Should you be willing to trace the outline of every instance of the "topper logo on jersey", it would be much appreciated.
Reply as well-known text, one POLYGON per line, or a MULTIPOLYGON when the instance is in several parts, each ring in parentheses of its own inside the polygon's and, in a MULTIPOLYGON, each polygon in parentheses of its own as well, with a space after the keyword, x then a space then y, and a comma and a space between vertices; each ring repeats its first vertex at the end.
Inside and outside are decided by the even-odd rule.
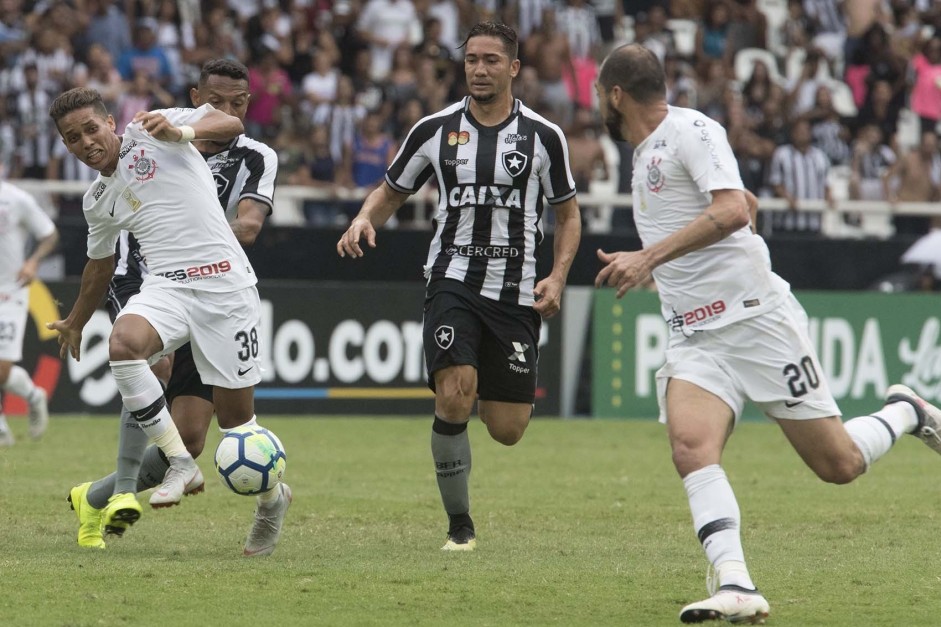
POLYGON ((470 139, 470 135, 468 131, 463 131, 457 132, 453 131, 448 134, 448 145, 452 146, 459 145, 464 145, 468 143, 470 139))
POLYGON ((665 178, 659 167, 662 159, 658 157, 653 157, 650 164, 646 165, 648 171, 646 179, 648 189, 652 192, 657 193, 662 189, 665 183, 665 178))
POLYGON ((529 367, 518 365, 514 362, 521 364, 527 363, 525 353, 529 348, 528 344, 517 342, 511 342, 513 348, 515 352, 508 357, 510 370, 522 374, 527 374, 531 371, 529 367))
POLYGON ((155 160, 146 156, 144 149, 141 149, 139 155, 133 155, 133 163, 128 165, 128 169, 133 170, 136 178, 140 182, 145 182, 154 178, 157 170, 157 165, 155 160))
POLYGON ((513 209, 518 209, 522 207, 521 196, 521 190, 505 185, 494 185, 486 186, 466 185, 452 188, 448 195, 448 199, 450 207, 460 207, 472 205, 483 206, 490 206, 494 208, 513 209))
POLYGON ((454 338, 454 330, 452 326, 444 325, 440 325, 436 330, 434 335, 436 344, 443 350, 447 350, 452 345, 454 338))
POLYGON ((519 175, 524 171, 528 161, 527 155, 517 150, 513 150, 502 154, 502 163, 505 170, 511 177, 515 177, 519 175))

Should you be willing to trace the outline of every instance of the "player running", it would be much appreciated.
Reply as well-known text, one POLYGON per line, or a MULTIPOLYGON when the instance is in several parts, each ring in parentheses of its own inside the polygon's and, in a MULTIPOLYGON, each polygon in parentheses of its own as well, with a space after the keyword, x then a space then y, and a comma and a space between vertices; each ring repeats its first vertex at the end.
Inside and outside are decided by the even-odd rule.
POLYGON ((889 387, 884 408, 843 423, 809 338, 807 317, 785 281, 772 272, 767 245, 749 229, 749 208, 737 164, 722 127, 698 111, 666 105, 663 69, 655 56, 641 45, 628 45, 611 52, 601 68, 597 86, 601 111, 613 140, 627 140, 635 147, 633 181, 634 218, 644 246, 641 251, 597 253, 604 266, 595 284, 617 287, 619 296, 653 275, 671 333, 665 364, 657 374, 661 421, 666 421, 674 464, 686 488, 695 530, 710 563, 709 598, 682 607, 679 619, 686 624, 722 619, 745 623, 763 622, 770 612, 769 603, 756 588, 747 569, 740 536, 741 516, 737 502, 721 462, 722 451, 748 399, 776 422, 807 465, 825 482, 847 484, 868 470, 905 433, 916 435, 941 454, 941 412, 902 384, 889 387))
MULTIPOLYGON (((0 185, 0 391, 16 394, 29 403, 29 436, 34 439, 41 438, 49 424, 46 391, 35 385, 27 371, 16 363, 22 359, 22 348, 28 313, 29 285, 36 276, 39 262, 56 248, 59 236, 53 223, 31 195, 4 180, 0 185), (29 235, 38 240, 33 253, 27 258, 25 254, 29 235)), ((0 448, 12 446, 15 440, 0 405, 0 448)))
POLYGON ((511 85, 520 68, 516 31, 505 25, 486 21, 472 27, 465 41, 465 73, 470 96, 418 122, 412 129, 378 189, 372 192, 336 247, 340 256, 362 257, 361 238, 375 248, 376 228, 386 223, 405 200, 435 174, 440 196, 435 220, 437 225, 425 269, 427 286, 422 336, 430 386, 435 393, 435 414, 432 426, 431 447, 439 491, 450 522, 444 551, 471 551, 476 547, 476 533, 469 511, 468 477, 472 466, 467 426, 475 400, 492 439, 509 446, 520 441, 532 415, 536 386, 540 321, 558 313, 567 276, 580 240, 580 218, 565 140, 560 129, 512 97, 511 85), (541 223, 544 197, 555 212, 554 256, 551 274, 536 282, 536 247, 543 235, 541 223))
MULTIPOLYGON (((68 318, 48 325, 60 333, 61 353, 80 357, 81 331, 106 290, 114 270, 113 252, 122 230, 133 232, 149 267, 138 294, 130 298, 116 318, 109 342, 111 367, 124 404, 143 431, 162 451, 170 464, 162 483, 149 499, 158 508, 179 503, 183 494, 201 491, 204 478, 171 419, 160 383, 148 366, 148 359, 171 352, 191 340, 195 363, 204 382, 215 387, 213 398, 221 428, 226 429, 254 422, 253 391, 260 377, 257 338, 260 313, 255 274, 219 208, 214 177, 201 154, 189 143, 194 140, 229 141, 242 134, 241 120, 205 104, 196 109, 173 109, 139 113, 121 138, 115 132, 114 122, 95 90, 81 88, 68 91, 56 98, 49 112, 71 153, 101 174, 84 197, 84 211, 89 224, 89 257, 78 298, 68 318)), ((141 515, 135 498, 119 493, 111 497, 101 516, 110 513, 110 520, 131 523, 141 515)), ((272 503, 282 497, 280 489, 259 497, 272 503)), ((78 519, 83 520, 82 498, 78 501, 78 519)))

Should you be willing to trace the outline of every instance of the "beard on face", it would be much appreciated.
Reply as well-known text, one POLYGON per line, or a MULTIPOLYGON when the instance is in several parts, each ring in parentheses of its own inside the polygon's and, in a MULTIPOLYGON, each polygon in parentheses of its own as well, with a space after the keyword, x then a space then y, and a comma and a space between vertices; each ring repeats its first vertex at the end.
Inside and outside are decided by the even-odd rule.
POLYGON ((495 98, 496 94, 492 92, 486 94, 478 95, 470 94, 473 100, 479 103, 487 103, 492 102, 495 98))
POLYGON ((615 107, 609 103, 604 121, 605 126, 612 140, 622 142, 626 141, 622 131, 622 124, 624 120, 623 114, 615 107))

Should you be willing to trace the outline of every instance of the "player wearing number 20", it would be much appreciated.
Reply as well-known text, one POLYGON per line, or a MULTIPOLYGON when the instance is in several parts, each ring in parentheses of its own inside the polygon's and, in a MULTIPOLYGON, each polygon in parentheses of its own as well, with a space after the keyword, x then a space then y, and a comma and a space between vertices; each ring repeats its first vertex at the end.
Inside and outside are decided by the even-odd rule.
MULTIPOLYGON (((105 293, 114 270, 114 247, 122 229, 134 233, 150 270, 141 287, 116 318, 109 342, 110 363, 123 403, 171 463, 163 482, 151 496, 151 506, 162 507, 179 503, 184 494, 201 491, 203 479, 169 415, 161 385, 148 366, 148 359, 171 352, 190 340, 195 364, 204 383, 214 386, 214 403, 220 428, 228 429, 254 421, 253 391, 261 376, 256 342, 261 312, 254 271, 220 208, 212 172, 191 141, 196 140, 226 141, 242 134, 242 121, 207 104, 195 109, 171 109, 139 113, 121 136, 116 134, 114 122, 94 90, 79 88, 60 94, 49 111, 69 151, 100 174, 84 197, 84 212, 89 225, 88 258, 78 298, 68 318, 49 325, 60 333, 62 353, 80 357, 81 331, 105 293)), ((128 523, 140 516, 128 500, 116 494, 111 498, 128 502, 128 523)))
POLYGON ((634 214, 643 250, 597 254, 604 265, 595 284, 618 287, 618 296, 652 276, 656 280, 664 316, 672 331, 663 368, 657 374, 661 418, 667 425, 673 460, 687 492, 695 530, 717 577, 711 577, 710 598, 683 607, 679 618, 688 624, 724 618, 735 622, 761 622, 769 613, 768 603, 754 586, 745 562, 740 536, 740 513, 733 490, 720 464, 726 442, 748 399, 776 422, 807 465, 825 482, 844 484, 860 476, 905 433, 913 433, 941 453, 938 431, 941 412, 903 385, 890 386, 883 409, 843 423, 808 336, 807 316, 783 280, 771 271, 767 246, 749 227, 749 209, 737 164, 722 127, 697 111, 666 105, 663 69, 655 56, 639 45, 627 45, 612 52, 602 66, 597 85, 601 113, 612 137, 635 145, 633 180, 634 214))

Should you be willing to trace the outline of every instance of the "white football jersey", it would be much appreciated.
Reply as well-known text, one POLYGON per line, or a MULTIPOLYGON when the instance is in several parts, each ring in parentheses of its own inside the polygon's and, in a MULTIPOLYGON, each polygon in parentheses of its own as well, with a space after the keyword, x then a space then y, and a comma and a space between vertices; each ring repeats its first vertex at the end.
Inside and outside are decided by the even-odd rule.
MULTIPOLYGON (((233 291, 256 284, 256 277, 246 256, 227 223, 216 193, 216 185, 209 167, 194 146, 157 140, 144 130, 139 123, 131 123, 126 128, 115 172, 109 177, 100 174, 84 197, 83 209, 89 226, 88 257, 98 259, 113 256, 117 239, 122 230, 131 231, 140 244, 149 272, 144 282, 168 281, 177 286, 214 292, 233 291)), ((204 105, 198 109, 174 108, 159 111, 175 126, 194 123, 206 114, 212 106, 204 105)))
POLYGON ((39 240, 50 235, 56 230, 53 222, 40 207, 32 195, 7 182, 0 182, 0 294, 10 294, 21 289, 17 282, 17 276, 26 259, 25 250, 29 235, 39 240))
MULTIPOLYGON (((711 191, 725 189, 744 190, 737 163, 723 127, 698 111, 670 106, 664 120, 635 150, 633 162, 633 209, 636 226, 644 246, 649 247, 689 224, 711 204, 711 191)), ((663 315, 675 331, 717 328, 765 312, 779 304, 789 291, 789 284, 772 272, 768 249, 763 239, 744 227, 720 241, 664 264, 653 271, 661 301, 663 315)))

